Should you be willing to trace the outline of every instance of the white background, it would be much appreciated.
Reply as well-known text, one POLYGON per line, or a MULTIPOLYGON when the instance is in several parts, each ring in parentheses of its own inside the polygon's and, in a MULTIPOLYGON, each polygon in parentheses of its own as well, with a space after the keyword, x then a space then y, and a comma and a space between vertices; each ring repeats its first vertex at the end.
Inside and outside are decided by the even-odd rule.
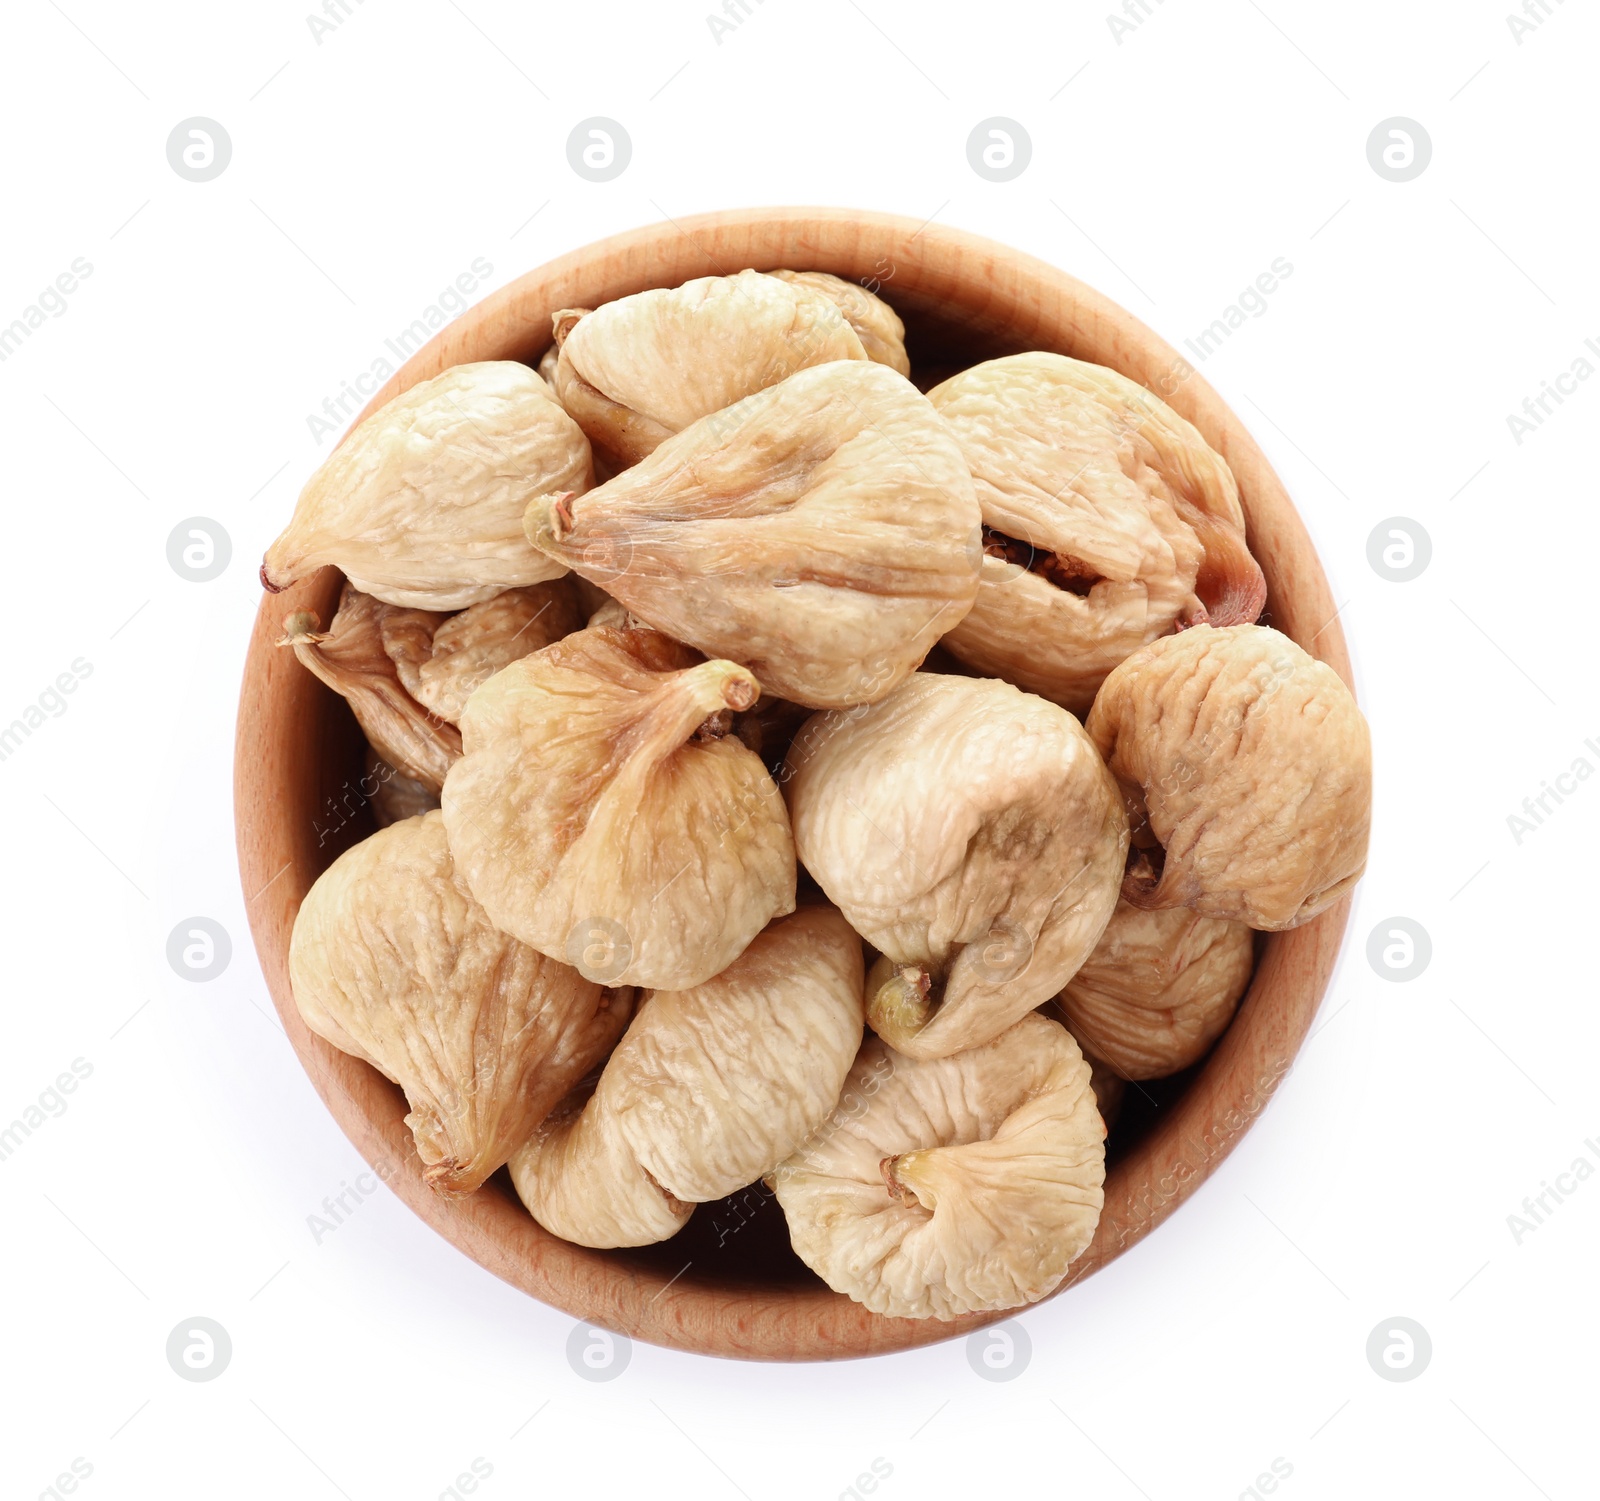
POLYGON ((1592 867, 1600 784, 1586 782, 1518 843, 1506 819, 1600 737, 1594 655, 1596 380, 1517 444, 1505 419, 1596 337, 1592 10, 1561 3, 1518 43, 1499 0, 1329 6, 1309 0, 1167 0, 1118 42, 1098 3, 918 7, 907 0, 766 0, 717 44, 702 0, 556 7, 491 0, 369 0, 317 43, 299 1, 240 5, 7 0, 0 326, 81 256, 94 271, 0 368, 7 627, 0 659, 0 724, 19 714, 80 657, 93 672, 0 767, 6 934, 0 1125, 81 1057, 93 1073, 1 1166, 0 1473, 6 1496, 37 1497, 79 1458, 84 1496, 439 1498, 477 1458, 493 1469, 476 1494, 838 1498, 879 1458, 882 1496, 1240 1497, 1279 1458, 1282 1497, 1591 1496, 1598 1184, 1587 1179, 1519 1242, 1507 1218, 1579 1156, 1599 1161, 1592 867), (233 711, 261 553, 326 451, 305 419, 478 256, 494 266, 483 291, 612 231, 712 208, 766 203, 860 205, 976 230, 1044 257, 1096 285, 1181 346, 1279 256, 1294 272, 1203 369, 1259 437, 1308 521, 1342 606, 1379 765, 1372 860, 1317 1031, 1256 1128, 1185 1209, 1105 1272, 1023 1318, 1033 1360, 1013 1381, 978 1380, 961 1343, 846 1365, 753 1367, 638 1346, 615 1382, 580 1381, 564 1355, 572 1323, 478 1270, 381 1189, 318 1245, 306 1219, 363 1166, 317 1100, 276 1024, 250 945, 232 849, 233 711), (179 979, 164 958, 168 932, 193 914, 219 920, 235 943, 227 972, 205 985, 179 979), (215 1382, 180 1382, 164 1358, 169 1330, 198 1314, 229 1330, 233 1361, 215 1382), (635 154, 619 179, 593 185, 568 168, 567 133, 593 114, 623 122, 635 154), (995 185, 968 167, 967 134, 989 115, 1020 121, 1034 143, 1027 172, 995 185), (214 182, 185 182, 167 164, 168 132, 195 114, 225 125, 234 158, 214 182), (166 563, 168 532, 192 515, 222 523, 234 557, 214 583, 188 583, 166 563), (1397 114, 1426 126, 1434 158, 1413 182, 1386 182, 1367 163, 1368 133, 1397 114), (1366 935, 1396 914, 1428 930, 1433 961, 1409 984, 1384 981, 1366 960, 1366 935), (1364 1354, 1371 1329, 1398 1314, 1427 1328, 1433 1359, 1412 1382, 1380 1380, 1364 1354), (1388 583, 1367 562, 1368 533, 1394 515, 1422 523, 1434 557, 1414 582, 1388 583))

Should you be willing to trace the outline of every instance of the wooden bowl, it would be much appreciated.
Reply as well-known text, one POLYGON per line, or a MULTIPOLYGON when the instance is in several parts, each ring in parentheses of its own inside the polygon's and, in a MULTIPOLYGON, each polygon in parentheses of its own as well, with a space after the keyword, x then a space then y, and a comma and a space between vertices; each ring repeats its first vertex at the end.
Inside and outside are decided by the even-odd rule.
MULTIPOLYGON (((1008 1313, 945 1322, 886 1319, 829 1290, 792 1255, 780 1207, 759 1186, 699 1211, 674 1240, 642 1250, 597 1252, 562 1242, 539 1227, 515 1199, 504 1172, 466 1201, 445 1201, 427 1187, 402 1118, 407 1110, 399 1088, 307 1030, 292 1000, 286 960, 293 920, 306 891, 335 856, 372 829, 361 786, 363 741, 345 705, 274 643, 286 614, 307 608, 330 619, 341 580, 332 568, 262 602, 246 660, 237 733, 235 808, 242 884, 261 965, 287 1034, 332 1114, 373 1168, 430 1226, 500 1278, 575 1317, 653 1343, 722 1356, 789 1361, 864 1356, 962 1336, 1008 1313)), ((876 290, 901 313, 919 377, 1004 354, 1042 348, 1110 366, 1151 388, 1195 424, 1237 475, 1252 547, 1269 581, 1269 621, 1351 682, 1348 657, 1327 584, 1305 529, 1278 479, 1238 418, 1176 352, 1120 307, 1050 264, 969 234, 896 217, 830 209, 763 209, 709 215, 621 234, 529 272, 440 331, 371 400, 368 413, 417 382, 459 363, 507 358, 534 364, 550 343, 553 312, 747 267, 827 270, 876 290)), ((1298 929, 1261 938, 1254 981, 1231 1026, 1202 1066, 1152 1092, 1158 1106, 1113 1136, 1100 1228, 1063 1286, 1082 1280, 1160 1224, 1192 1193, 1247 1130, 1293 1061, 1323 994, 1346 924, 1348 901, 1298 929)))

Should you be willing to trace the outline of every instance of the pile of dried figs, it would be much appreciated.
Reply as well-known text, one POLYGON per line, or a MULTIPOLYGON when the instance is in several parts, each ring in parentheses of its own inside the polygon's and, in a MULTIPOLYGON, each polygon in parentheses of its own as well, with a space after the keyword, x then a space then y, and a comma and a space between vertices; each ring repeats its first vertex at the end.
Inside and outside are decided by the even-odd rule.
POLYGON ((1230 467, 1176 411, 1116 371, 1044 351, 993 359, 919 391, 896 313, 871 291, 824 273, 748 270, 558 313, 543 361, 467 363, 413 387, 359 424, 308 484, 261 572, 273 592, 332 564, 347 580, 334 618, 290 614, 281 643, 346 700, 367 736, 378 830, 339 857, 309 891, 294 926, 290 968, 296 1003, 312 1030, 400 1085, 425 1177, 440 1194, 471 1194, 503 1166, 531 1215, 551 1233, 590 1248, 636 1247, 672 1237, 701 1205, 760 1182, 777 1196, 795 1252, 830 1286, 885 1316, 947 1319, 1031 1303, 1051 1293, 1092 1238, 1102 1209, 1106 1124, 1124 1081, 1160 1078, 1196 1063, 1228 1024, 1252 976, 1252 933, 1303 924, 1348 892, 1365 865, 1371 780, 1367 727, 1339 676, 1259 619, 1266 597, 1230 467))

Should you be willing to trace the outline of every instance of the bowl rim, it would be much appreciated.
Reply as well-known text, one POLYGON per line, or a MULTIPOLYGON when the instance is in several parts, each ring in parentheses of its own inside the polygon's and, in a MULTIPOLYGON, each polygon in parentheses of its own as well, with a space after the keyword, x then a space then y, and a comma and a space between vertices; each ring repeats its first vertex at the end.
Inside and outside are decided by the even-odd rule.
MULTIPOLYGON (((447 324, 390 375, 350 427, 412 385, 456 364, 494 357, 534 364, 549 343, 552 312, 741 268, 819 270, 855 277, 906 309, 935 307, 976 336, 1017 340, 1110 365, 1164 397, 1227 459, 1238 481, 1251 547, 1268 578, 1273 624, 1355 688, 1343 634, 1315 548, 1283 485, 1244 425, 1188 360, 1112 300, 1043 260, 974 234, 901 216, 842 208, 772 207, 708 213, 633 229, 584 246, 521 275, 447 324)), ((405 1125, 403 1096, 371 1066, 339 1052, 307 1029, 292 999, 287 964, 289 938, 299 901, 326 863, 311 840, 316 820, 286 818, 296 784, 322 774, 317 761, 321 687, 275 644, 284 614, 303 608, 329 615, 342 579, 327 569, 276 596, 263 596, 245 659, 236 737, 234 799, 241 886, 262 971, 290 1043, 331 1114, 375 1172, 433 1229, 502 1280, 586 1323, 661 1346, 736 1359, 803 1360, 862 1357, 953 1339, 1028 1312, 1020 1308, 944 1321, 883 1318, 825 1287, 727 1283, 659 1272, 559 1241, 499 1191, 446 1200, 427 1187, 405 1125)), ((1192 1195, 1257 1119, 1303 1043, 1337 960, 1351 903, 1349 896, 1300 929, 1265 935, 1251 986, 1229 1028, 1170 1111, 1109 1171, 1100 1228, 1052 1298, 1080 1282, 1148 1234, 1192 1195)))

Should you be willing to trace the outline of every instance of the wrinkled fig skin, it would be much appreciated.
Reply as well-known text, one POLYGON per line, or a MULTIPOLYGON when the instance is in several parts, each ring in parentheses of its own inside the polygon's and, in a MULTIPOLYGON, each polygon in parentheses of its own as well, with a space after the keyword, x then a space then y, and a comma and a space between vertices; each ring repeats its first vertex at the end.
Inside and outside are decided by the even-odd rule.
POLYGON ((863 286, 824 272, 798 272, 790 270, 775 270, 767 274, 796 286, 819 293, 839 309, 860 339, 867 357, 909 378, 911 369, 904 342, 905 326, 891 307, 863 286))
POLYGON ((376 825, 380 829, 439 808, 440 804, 437 791, 431 790, 421 782, 401 773, 369 746, 365 759, 365 781, 363 788, 370 800, 376 825))
POLYGON ((357 587, 388 603, 440 611, 460 610, 506 590, 555 578, 565 571, 528 545, 520 520, 530 498, 552 490, 585 491, 593 481, 588 441, 537 374, 519 363, 499 361, 459 365, 395 398, 351 431, 303 489, 288 527, 267 551, 260 575, 265 586, 275 592, 329 564, 338 566, 357 587))
POLYGON ((943 642, 959 658, 1083 715, 1108 671, 1140 646, 1177 628, 1204 621, 1223 626, 1255 620, 1265 600, 1265 580, 1245 545, 1243 517, 1233 474, 1194 427, 1145 389, 1108 368, 1045 352, 995 359, 957 375, 931 390, 928 398, 951 426, 971 467, 985 527, 985 559, 976 604, 943 642))
POLYGON ((511 1162, 513 1181, 533 1216, 550 1231, 578 1244, 600 1248, 648 1244, 674 1234, 696 1204, 720 1198, 762 1177, 798 1147, 834 1108, 863 1036, 861 941, 833 908, 807 907, 770 925, 722 974, 692 989, 649 993, 581 1111, 563 1110, 511 1162))
POLYGON ((442 719, 458 724, 467 701, 478 686, 503 667, 581 628, 585 620, 575 592, 566 578, 505 592, 441 621, 429 632, 414 624, 423 612, 399 612, 384 621, 383 640, 403 685, 414 699, 442 719))
POLYGON ((461 720, 465 754, 451 771, 442 798, 452 849, 470 888, 497 924, 525 942, 611 983, 679 989, 700 984, 729 965, 772 918, 794 910, 796 874, 793 844, 783 800, 759 757, 725 729, 728 715, 754 706, 760 688, 748 670, 726 661, 708 661, 655 631, 589 627, 505 668, 477 689, 461 720))
POLYGON ((1243 625, 1224 629, 1201 626, 1147 645, 1109 675, 1088 717, 1087 728, 1123 788, 1133 817, 1135 850, 1122 891, 1132 905, 1153 909, 1180 906, 1265 931, 1288 929, 1310 920, 1349 892, 1365 869, 1371 803, 1371 756, 1368 726, 1338 674, 1273 629, 1243 625))
POLYGON ((829 1286, 884 1316, 946 1320, 1033 1303, 1053 1292, 1093 1236, 1103 1204, 1105 1130, 1090 1083, 1090 1067, 1065 1028, 1032 1013, 982 1046, 939 1060, 915 1060, 897 1054, 880 1039, 868 1039, 845 1084, 839 1107, 808 1141, 768 1177, 785 1212, 794 1250, 829 1286))
POLYGON ((297 1005, 310 1028, 339 1049, 370 1062, 404 1090, 411 1110, 407 1117, 428 1182, 442 1194, 473 1192, 532 1134, 543 1119, 606 1054, 629 1020, 631 995, 608 991, 497 930, 463 884, 451 860, 441 813, 433 812, 384 829, 342 855, 315 883, 297 914, 290 949, 290 975, 297 1005))
POLYGON ((292 647, 302 664, 329 687, 345 698, 372 747, 397 770, 437 794, 449 769, 462 753, 459 730, 413 699, 401 683, 395 663, 385 648, 385 631, 407 630, 432 633, 446 618, 429 612, 397 609, 345 583, 330 629, 322 633, 315 615, 307 611, 286 617, 279 645, 292 647))
POLYGON ((866 360, 863 344, 835 303, 820 292, 747 270, 734 275, 698 278, 673 289, 649 290, 608 303, 596 310, 570 309, 556 315, 553 327, 560 350, 553 386, 559 399, 598 450, 621 470, 645 458, 669 436, 804 368, 838 360, 866 360))
POLYGON ((939 1058, 987 1042, 1061 990, 1094 948, 1114 908, 1128 844, 1127 821, 1116 786, 1079 723, 1060 708, 1001 681, 917 673, 875 707, 813 716, 789 748, 784 781, 799 859, 858 932, 884 955, 868 978, 868 1021, 897 1051, 921 1058, 939 1058))
POLYGON ((816 709, 879 700, 916 667, 937 639, 967 613, 978 584, 978 511, 967 466, 943 422, 910 383, 880 363, 839 361, 802 372, 678 433, 646 460, 583 497, 546 496, 529 505, 528 537, 557 562, 601 585, 636 615, 677 639, 750 667, 770 694, 816 709))
POLYGON ((1227 1026, 1250 981, 1253 968, 1253 934, 1245 924, 1206 917, 1185 908, 1146 910, 1121 902, 1096 949, 1066 987, 1060 1001, 1067 1025, 1083 1047, 1126 1080, 1147 1080, 1174 1074, 1201 1058, 1227 1026))

